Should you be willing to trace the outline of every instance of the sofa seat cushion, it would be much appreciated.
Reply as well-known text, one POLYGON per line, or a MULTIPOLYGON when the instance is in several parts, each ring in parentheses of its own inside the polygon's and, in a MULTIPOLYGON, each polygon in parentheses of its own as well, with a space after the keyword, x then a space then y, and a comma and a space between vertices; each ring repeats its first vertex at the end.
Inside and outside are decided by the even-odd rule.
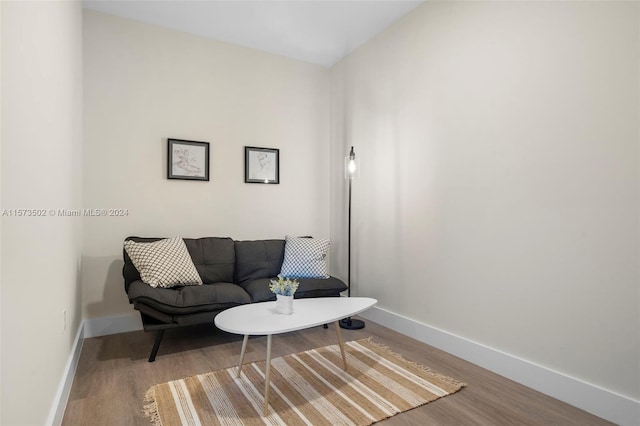
POLYGON ((130 283, 128 295, 130 302, 138 304, 144 304, 164 313, 177 315, 218 310, 251 302, 250 296, 238 285, 231 283, 221 282, 213 284, 206 284, 199 286, 190 286, 167 288, 153 288, 138 280, 130 283))
MULTIPOLYGON (((343 291, 347 291, 347 286, 340 280, 334 277, 330 277, 325 279, 307 278, 297 279, 299 286, 294 296, 295 298, 324 297, 337 296, 343 291)), ((243 286, 246 291, 250 295, 252 302, 259 302, 275 300, 275 294, 269 290, 269 284, 271 280, 276 278, 274 277, 270 278, 263 278, 245 282, 243 286)))
POLYGON ((201 324, 212 324, 216 315, 226 309, 217 310, 180 315, 170 315, 160 312, 149 306, 141 303, 134 303, 134 307, 141 313, 144 331, 155 331, 167 328, 201 324))

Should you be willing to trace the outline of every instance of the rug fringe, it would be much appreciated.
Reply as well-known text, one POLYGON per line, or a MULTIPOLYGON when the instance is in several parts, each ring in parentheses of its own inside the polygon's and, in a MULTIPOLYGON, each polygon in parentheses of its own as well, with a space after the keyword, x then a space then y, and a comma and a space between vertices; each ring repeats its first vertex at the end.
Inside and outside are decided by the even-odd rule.
POLYGON ((145 393, 144 402, 148 404, 143 405, 143 415, 149 418, 152 425, 155 426, 163 426, 159 415, 157 403, 155 396, 155 386, 153 386, 145 393))
POLYGON ((405 359, 401 354, 395 352, 389 347, 381 343, 374 341, 372 336, 369 337, 361 340, 365 341, 378 348, 388 354, 410 365, 423 371, 431 376, 436 378, 442 381, 454 386, 467 387, 466 383, 458 381, 450 377, 443 374, 438 373, 423 365, 423 364, 405 359))

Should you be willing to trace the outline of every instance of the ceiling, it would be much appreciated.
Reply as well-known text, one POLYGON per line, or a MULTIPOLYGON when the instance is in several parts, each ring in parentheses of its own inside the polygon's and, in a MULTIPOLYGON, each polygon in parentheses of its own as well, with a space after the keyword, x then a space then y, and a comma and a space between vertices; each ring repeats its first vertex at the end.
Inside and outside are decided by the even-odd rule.
POLYGON ((423 2, 421 1, 388 0, 366 1, 355 0, 345 1, 316 0, 312 1, 243 1, 239 0, 223 1, 208 1, 174 0, 170 1, 142 0, 131 1, 109 0, 83 0, 85 8, 190 33, 201 36, 248 47, 329 67, 423 2))

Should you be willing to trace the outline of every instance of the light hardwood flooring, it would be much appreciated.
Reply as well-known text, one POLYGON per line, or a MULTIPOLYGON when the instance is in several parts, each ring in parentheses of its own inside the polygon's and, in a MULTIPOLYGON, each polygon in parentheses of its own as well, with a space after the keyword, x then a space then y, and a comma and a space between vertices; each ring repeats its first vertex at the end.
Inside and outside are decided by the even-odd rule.
MULTIPOLYGON (((142 331, 85 339, 62 425, 149 425, 149 420, 142 415, 143 399, 146 391, 155 384, 229 367, 237 364, 243 336, 232 335, 216 329, 213 325, 167 330, 155 363, 148 363, 147 359, 153 343, 154 334, 142 331)), ((371 337, 409 360, 418 362, 438 372, 468 384, 457 393, 395 416, 382 422, 385 426, 402 425, 611 425, 607 421, 540 393, 451 355, 367 320, 364 330, 343 330, 344 341, 371 337)), ((335 327, 316 327, 308 330, 273 336, 273 357, 281 356, 336 343, 335 327)), ((251 337, 247 350, 245 362, 264 360, 266 349, 266 337, 251 337)))

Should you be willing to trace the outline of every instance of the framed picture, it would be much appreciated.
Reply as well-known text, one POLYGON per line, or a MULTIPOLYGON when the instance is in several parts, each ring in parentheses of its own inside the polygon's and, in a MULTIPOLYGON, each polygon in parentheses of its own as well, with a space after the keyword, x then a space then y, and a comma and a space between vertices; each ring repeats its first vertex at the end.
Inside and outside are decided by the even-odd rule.
POLYGON ((279 149, 253 147, 245 146, 245 183, 279 184, 279 149))
POLYGON ((167 179, 175 179, 194 180, 209 181, 209 143, 176 139, 168 139, 168 152, 167 179))

